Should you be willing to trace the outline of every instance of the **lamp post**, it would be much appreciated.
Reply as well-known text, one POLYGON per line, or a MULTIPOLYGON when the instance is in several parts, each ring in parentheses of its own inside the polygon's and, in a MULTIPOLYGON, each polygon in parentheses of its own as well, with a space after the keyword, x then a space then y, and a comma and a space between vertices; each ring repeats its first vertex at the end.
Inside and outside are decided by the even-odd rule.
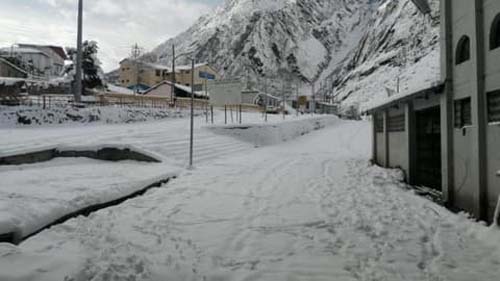
POLYGON ((77 43, 77 51, 76 74, 75 89, 74 96, 74 100, 77 104, 81 102, 82 87, 82 56, 83 58, 82 49, 82 32, 83 26, 82 28, 83 23, 82 19, 83 15, 83 0, 78 0, 78 20, 77 43))
POLYGON ((175 45, 172 45, 172 79, 171 96, 171 102, 174 107, 175 107, 174 99, 175 97, 175 87, 176 81, 175 64, 175 58, 176 60, 175 53, 175 45))
POLYGON ((191 106, 190 127, 190 139, 189 168, 193 168, 193 157, 194 137, 194 78, 195 62, 194 58, 192 58, 191 79, 191 106))

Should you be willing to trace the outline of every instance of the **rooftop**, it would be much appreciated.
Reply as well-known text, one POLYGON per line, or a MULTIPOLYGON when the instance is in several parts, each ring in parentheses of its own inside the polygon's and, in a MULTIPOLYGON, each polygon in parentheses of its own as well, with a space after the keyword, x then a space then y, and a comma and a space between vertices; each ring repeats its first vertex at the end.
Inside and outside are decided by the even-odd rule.
POLYGON ((416 91, 398 94, 390 97, 384 100, 379 103, 373 105, 365 110, 363 111, 366 113, 371 114, 376 112, 387 108, 397 104, 423 96, 431 94, 442 93, 444 89, 444 83, 440 82, 435 82, 429 86, 416 91))

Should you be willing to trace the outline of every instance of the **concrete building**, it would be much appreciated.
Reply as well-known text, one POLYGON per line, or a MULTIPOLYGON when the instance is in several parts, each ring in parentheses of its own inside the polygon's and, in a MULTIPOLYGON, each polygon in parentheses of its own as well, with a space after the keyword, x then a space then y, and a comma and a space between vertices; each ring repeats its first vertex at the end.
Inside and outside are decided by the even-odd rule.
POLYGON ((18 44, 19 48, 29 48, 41 51, 42 52, 47 55, 49 59, 48 64, 45 68, 45 76, 50 77, 56 77, 61 76, 64 69, 65 61, 69 59, 67 56, 65 51, 63 47, 50 45, 21 44, 18 44))
MULTIPOLYGON (((142 90, 145 90, 163 81, 173 81, 172 68, 161 64, 156 64, 143 62, 131 59, 125 59, 120 62, 119 77, 119 81, 120 85, 129 88, 133 88, 137 87, 142 90)), ((219 80, 220 76, 215 69, 205 63, 195 65, 195 74, 194 78, 195 84, 195 91, 201 91, 205 89, 205 80, 219 80)), ((175 74, 176 83, 189 87, 191 87, 191 66, 176 66, 176 76, 175 74)))
POLYGON ((394 96, 387 102, 368 110, 373 117, 374 128, 373 149, 375 162, 386 167, 401 167, 406 173, 408 182, 415 185, 424 185, 440 191, 445 202, 450 207, 470 212, 478 218, 491 221, 500 192, 500 179, 497 175, 500 168, 500 100, 500 0, 441 0, 441 82, 419 92, 403 96, 394 96))

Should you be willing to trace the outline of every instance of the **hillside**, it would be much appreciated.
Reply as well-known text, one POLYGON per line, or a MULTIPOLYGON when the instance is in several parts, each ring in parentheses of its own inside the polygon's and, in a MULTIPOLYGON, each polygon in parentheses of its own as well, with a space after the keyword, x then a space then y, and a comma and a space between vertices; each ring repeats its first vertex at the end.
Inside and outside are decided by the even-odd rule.
MULTIPOLYGON (((409 0, 319 0, 315 1, 301 0, 228 0, 211 14, 203 16, 189 29, 155 48, 150 55, 163 63, 170 63, 172 44, 176 46, 177 53, 192 53, 198 61, 208 61, 227 78, 249 76, 254 82, 263 77, 275 78, 275 86, 280 79, 293 76, 303 82, 303 92, 310 95, 311 83, 315 84, 317 92, 335 95, 347 105, 355 104, 363 107, 387 95, 387 87, 395 92, 398 75, 402 91, 423 87, 438 78, 439 66, 439 0, 431 0, 433 12, 430 17, 422 16, 409 0)), ((187 63, 180 58, 179 63, 187 63)))

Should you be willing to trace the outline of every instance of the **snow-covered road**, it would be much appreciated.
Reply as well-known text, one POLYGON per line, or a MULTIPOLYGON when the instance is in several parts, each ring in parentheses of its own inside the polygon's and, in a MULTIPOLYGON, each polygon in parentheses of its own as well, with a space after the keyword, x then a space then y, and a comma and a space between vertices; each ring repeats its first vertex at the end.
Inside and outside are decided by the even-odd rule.
POLYGON ((257 149, 208 161, 161 188, 152 190, 143 196, 95 213, 88 218, 78 218, 43 232, 19 246, 0 245, 0 280, 217 280, 340 280, 429 280, 498 281, 500 274, 499 232, 471 222, 405 190, 398 173, 369 166, 370 126, 363 122, 339 122, 337 126, 318 131, 291 142, 257 149))

